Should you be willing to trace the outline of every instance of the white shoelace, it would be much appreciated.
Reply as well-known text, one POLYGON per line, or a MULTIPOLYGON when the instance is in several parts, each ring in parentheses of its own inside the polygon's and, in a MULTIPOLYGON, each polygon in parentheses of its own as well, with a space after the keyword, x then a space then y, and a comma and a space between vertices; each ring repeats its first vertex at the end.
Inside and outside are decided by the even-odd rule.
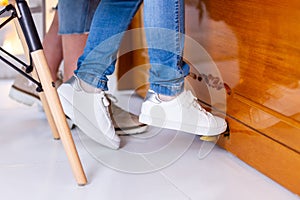
POLYGON ((208 117, 213 117, 213 115, 209 112, 204 109, 198 102, 198 100, 195 96, 194 97, 190 91, 186 92, 188 93, 188 97, 186 98, 191 99, 192 99, 192 101, 188 103, 191 105, 195 108, 202 112, 203 113, 208 117), (190 96, 192 97, 189 97, 190 96))
POLYGON ((109 107, 110 103, 106 96, 104 92, 101 92, 100 95, 101 101, 105 109, 107 118, 111 121, 112 124, 112 122, 111 115, 109 111, 109 107))
POLYGON ((104 91, 102 95, 101 93, 101 98, 102 102, 105 107, 108 107, 110 104, 109 100, 107 99, 104 93, 104 91))

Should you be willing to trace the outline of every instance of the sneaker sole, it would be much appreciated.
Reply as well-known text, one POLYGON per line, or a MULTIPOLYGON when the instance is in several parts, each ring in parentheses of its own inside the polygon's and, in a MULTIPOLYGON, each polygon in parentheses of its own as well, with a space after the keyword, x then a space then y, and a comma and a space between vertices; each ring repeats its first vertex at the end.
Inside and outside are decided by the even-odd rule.
POLYGON ((117 134, 121 136, 132 135, 136 134, 140 134, 146 132, 148 127, 145 123, 144 125, 136 126, 137 127, 123 128, 115 128, 116 135, 117 134))
POLYGON ((24 104, 28 106, 31 106, 35 104, 36 102, 39 106, 43 106, 42 105, 39 98, 34 95, 31 94, 27 92, 16 87, 12 86, 9 92, 9 97, 18 102, 24 104))
POLYGON ((165 119, 158 118, 154 118, 150 116, 142 114, 140 114, 139 119, 140 122, 146 124, 153 126, 158 127, 175 130, 182 131, 196 135, 203 136, 214 136, 219 135, 226 131, 227 125, 222 126, 217 128, 201 128, 202 132, 201 130, 202 133, 199 133, 195 132, 199 127, 189 124, 180 124, 180 122, 169 121, 165 121, 165 119), (161 123, 155 123, 157 122, 164 122, 163 126, 161 123), (179 123, 181 126, 178 128, 177 129, 179 123))
POLYGON ((109 138, 108 138, 98 129, 78 110, 72 106, 71 102, 70 102, 62 95, 60 95, 60 99, 61 103, 63 106, 65 113, 82 132, 90 138, 96 142, 102 145, 115 150, 118 149, 120 144, 118 142, 114 142, 109 138), (76 120, 71 117, 70 118, 71 114, 66 112, 73 110, 74 112, 74 116, 76 116, 76 120), (90 133, 97 133, 94 135, 88 133, 90 133), (81 121, 78 124, 77 121, 81 121))

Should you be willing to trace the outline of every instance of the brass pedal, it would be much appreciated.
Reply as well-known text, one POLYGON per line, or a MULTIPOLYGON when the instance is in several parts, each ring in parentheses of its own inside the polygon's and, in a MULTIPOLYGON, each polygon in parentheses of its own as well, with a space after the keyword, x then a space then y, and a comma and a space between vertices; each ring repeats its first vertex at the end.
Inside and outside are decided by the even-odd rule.
POLYGON ((228 122, 227 123, 227 127, 225 131, 225 132, 222 133, 218 135, 208 136, 200 136, 200 140, 210 142, 217 142, 217 141, 222 134, 224 137, 228 137, 229 139, 230 134, 230 130, 228 122))

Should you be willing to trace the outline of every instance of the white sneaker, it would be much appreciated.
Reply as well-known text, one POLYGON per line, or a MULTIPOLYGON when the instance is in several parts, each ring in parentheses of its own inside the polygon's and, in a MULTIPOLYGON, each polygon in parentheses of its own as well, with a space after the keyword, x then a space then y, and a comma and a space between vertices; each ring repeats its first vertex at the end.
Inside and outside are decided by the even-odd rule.
MULTIPOLYGON (((10 89, 9 93, 9 97, 18 102, 26 105, 31 106, 34 104, 36 104, 40 107, 42 108, 42 104, 40 100, 38 92, 36 91, 37 85, 26 78, 22 75, 18 74, 15 79, 13 84, 10 89)), ((62 76, 60 70, 57 75, 58 75, 58 79, 55 83, 56 88, 58 88, 62 83, 62 76)))
POLYGON ((119 135, 129 135, 142 133, 146 131, 148 126, 145 124, 139 122, 138 116, 135 115, 129 112, 128 112, 116 105, 117 99, 113 96, 111 94, 107 94, 108 99, 110 100, 110 104, 109 108, 113 124, 115 128, 116 133, 119 135))
MULTIPOLYGON (((128 135, 142 133, 147 130, 147 125, 143 124, 138 121, 138 116, 132 114, 126 111, 119 107, 115 104, 117 100, 115 97, 109 94, 108 96, 111 101, 110 110, 115 130, 118 135, 128 135)), ((17 75, 16 79, 10 89, 9 94, 10 98, 20 103, 30 106, 37 104, 40 109, 38 109, 43 111, 42 104, 39 97, 38 93, 36 90, 37 86, 22 75, 17 75)), ((59 79, 55 82, 57 89, 62 83, 62 77, 61 73, 58 73, 59 79)), ((71 120, 67 118, 68 125, 70 129, 74 128, 75 126, 71 120)))
POLYGON ((110 116, 108 108, 109 102, 106 97, 104 92, 90 93, 84 91, 81 86, 78 78, 74 76, 66 82, 61 85, 57 90, 65 113, 81 131, 95 141, 103 145, 112 149, 118 149, 120 145, 120 138, 116 134, 110 116))
POLYGON ((139 119, 140 122, 150 125, 165 128, 182 131, 190 133, 197 135, 209 136, 218 135, 226 131, 227 125, 225 120, 219 117, 215 116, 208 112, 198 104, 195 98, 190 91, 184 91, 174 99, 170 101, 163 101, 159 99, 158 94, 151 90, 149 90, 144 103, 142 105, 141 113, 139 119))
POLYGON ((37 104, 40 106, 42 106, 41 102, 39 98, 38 92, 36 90, 37 86, 22 75, 19 74, 15 79, 13 84, 10 89, 9 93, 9 97, 18 102, 26 105, 31 106, 36 103, 37 104))
MULTIPOLYGON (((9 97, 14 100, 20 103, 24 104, 28 106, 32 106, 35 104, 37 105, 40 111, 44 111, 43 108, 38 92, 36 91, 37 85, 32 82, 23 76, 24 75, 19 74, 15 79, 13 84, 10 89, 9 93, 9 97)), ((70 119, 67 118, 67 123, 70 129, 74 128, 75 127, 73 123, 70 119)), ((62 79, 58 79, 55 84, 56 86, 57 87, 62 84, 62 79)))

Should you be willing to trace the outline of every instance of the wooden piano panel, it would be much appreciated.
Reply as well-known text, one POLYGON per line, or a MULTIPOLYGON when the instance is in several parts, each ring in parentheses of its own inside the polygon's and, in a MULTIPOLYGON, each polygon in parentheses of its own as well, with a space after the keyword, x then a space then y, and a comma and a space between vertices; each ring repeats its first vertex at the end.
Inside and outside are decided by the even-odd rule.
MULTIPOLYGON (((199 64, 199 68, 191 67, 191 75, 187 80, 187 85, 191 85, 198 98, 210 104, 212 98, 207 85, 200 75, 204 73, 201 66, 209 65, 213 67, 212 63, 216 65, 221 77, 228 87, 224 100, 225 109, 230 127, 230 138, 221 137, 218 144, 236 155, 241 159, 292 191, 300 195, 300 83, 300 4, 299 0, 280 1, 272 0, 186 0, 186 34, 202 45, 211 57, 213 62, 203 56, 201 51, 195 51, 187 46, 185 55, 195 54, 193 63, 199 64)), ((141 50, 122 56, 119 60, 118 76, 120 80, 118 89, 135 89, 147 81, 146 71, 148 60, 145 55, 146 50, 141 50), (127 73, 134 66, 142 66, 146 66, 142 73, 138 70, 127 73), (131 66, 128 70, 125 66, 131 66)), ((141 15, 133 21, 137 27, 141 26, 141 15)), ((145 95, 146 88, 141 89, 140 94, 145 95)))
MULTIPOLYGON (((202 45, 210 55, 220 71, 223 80, 231 90, 231 94, 227 96, 227 113, 231 128, 231 139, 222 138, 218 143, 256 168, 296 193, 300 195, 300 172, 293 171, 295 166, 300 167, 300 22, 300 2, 296 0, 285 1, 267 0, 263 1, 255 0, 186 0, 186 33, 202 45)), ((195 89, 198 98, 210 103, 210 95, 203 88, 203 82, 189 78, 189 82, 195 89)), ((192 72, 199 75, 200 68, 196 70, 192 67, 192 72)))

